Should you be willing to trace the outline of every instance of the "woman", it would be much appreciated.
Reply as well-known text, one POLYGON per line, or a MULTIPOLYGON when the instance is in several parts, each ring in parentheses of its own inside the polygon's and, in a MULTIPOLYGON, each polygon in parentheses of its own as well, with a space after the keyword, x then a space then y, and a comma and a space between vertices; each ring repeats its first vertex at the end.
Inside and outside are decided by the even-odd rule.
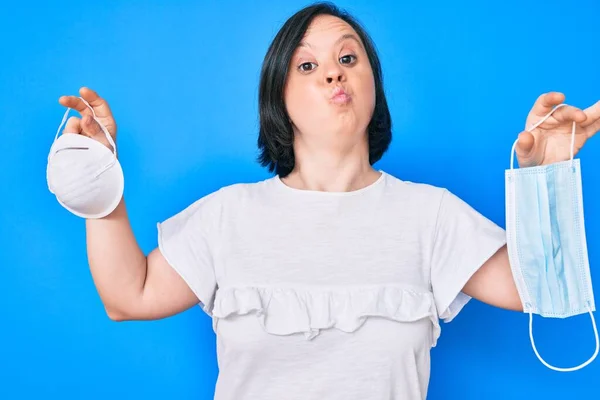
MULTIPOLYGON (((124 201, 106 218, 86 220, 90 269, 109 317, 114 320, 149 320, 169 317, 198 304, 214 319, 220 372, 215 399, 421 399, 427 396, 431 350, 440 335, 439 318, 451 321, 471 297, 500 308, 523 310, 508 262, 505 232, 450 192, 430 185, 406 182, 371 166, 383 156, 391 140, 391 121, 384 93, 379 60, 368 35, 353 18, 329 4, 316 4, 300 11, 287 21, 270 46, 264 62, 260 85, 260 162, 276 175, 259 183, 230 185, 200 199, 159 225, 158 247, 146 257, 138 246, 129 223, 124 201)), ((521 166, 551 163, 568 158, 571 122, 575 121, 586 135, 577 135, 576 151, 599 129, 600 105, 584 110, 564 106, 536 130, 520 134, 517 152, 521 166)), ((100 128, 78 96, 62 96, 59 104, 77 109, 83 117, 69 119, 65 131, 81 133, 108 144, 100 128)), ((103 124, 116 139, 116 125, 107 102, 90 89, 82 88, 80 95, 91 104, 103 124)), ((527 125, 540 119, 565 98, 559 92, 541 95, 528 116, 527 125)))

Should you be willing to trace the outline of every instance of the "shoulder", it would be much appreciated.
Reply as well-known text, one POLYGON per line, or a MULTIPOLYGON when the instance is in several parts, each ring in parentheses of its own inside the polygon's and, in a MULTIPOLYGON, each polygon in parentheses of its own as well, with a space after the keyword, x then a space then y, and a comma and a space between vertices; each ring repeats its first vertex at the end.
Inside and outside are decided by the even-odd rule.
POLYGON ((252 182, 240 182, 224 186, 212 194, 216 202, 218 200, 222 202, 234 200, 238 201, 241 200, 259 198, 269 194, 274 189, 274 181, 276 178, 272 177, 261 180, 252 182))
POLYGON ((207 207, 213 209, 215 213, 216 211, 224 212, 231 208, 238 209, 246 207, 250 205, 260 204, 266 202, 269 197, 272 197, 275 187, 274 182, 275 178, 268 178, 259 181, 251 182, 242 182, 226 185, 198 200, 196 202, 206 203, 207 207))
POLYGON ((209 219, 214 221, 233 216, 231 212, 239 211, 243 209, 247 209, 250 205, 262 204, 272 191, 274 177, 258 181, 243 183, 236 183, 223 186, 216 190, 199 196, 194 200, 186 205, 178 214, 181 219, 201 219, 205 220, 209 219))
POLYGON ((483 218, 475 208, 449 188, 425 183, 406 181, 391 176, 388 178, 391 191, 398 195, 393 197, 397 202, 400 197, 399 193, 405 192, 404 197, 413 212, 421 217, 430 216, 440 223, 445 221, 476 220, 483 218))
POLYGON ((447 188, 433 185, 428 183, 403 180, 391 174, 383 172, 386 174, 386 192, 396 201, 403 200, 411 204, 416 204, 423 208, 434 207, 434 208, 439 206, 445 196, 450 193, 447 188))

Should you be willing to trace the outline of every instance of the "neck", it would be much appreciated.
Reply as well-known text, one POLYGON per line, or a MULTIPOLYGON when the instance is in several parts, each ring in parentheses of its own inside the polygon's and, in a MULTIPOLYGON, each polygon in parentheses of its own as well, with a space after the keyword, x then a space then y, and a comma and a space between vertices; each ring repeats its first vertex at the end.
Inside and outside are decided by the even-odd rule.
POLYGON ((370 166, 368 147, 366 143, 358 143, 345 151, 334 150, 321 148, 308 148, 299 145, 294 147, 295 163, 293 171, 281 180, 287 185, 297 189, 330 192, 347 192, 361 189, 373 183, 380 177, 380 173, 370 166))

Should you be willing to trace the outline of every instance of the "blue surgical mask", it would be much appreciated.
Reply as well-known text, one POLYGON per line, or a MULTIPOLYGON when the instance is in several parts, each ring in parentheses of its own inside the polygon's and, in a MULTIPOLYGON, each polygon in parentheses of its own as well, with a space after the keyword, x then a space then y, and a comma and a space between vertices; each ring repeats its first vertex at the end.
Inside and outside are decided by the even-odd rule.
MULTIPOLYGON (((511 151, 510 169, 505 171, 506 197, 506 218, 507 246, 512 272, 524 311, 529 314, 529 331, 532 347, 539 360, 547 367, 555 371, 566 372, 581 369, 593 361, 599 352, 600 343, 593 313, 595 306, 587 249, 583 210, 580 160, 573 157, 576 124, 574 122, 571 134, 571 159, 547 165, 513 169, 516 142, 511 151), (576 367, 560 368, 549 365, 539 354, 533 338, 533 313, 544 317, 563 318, 577 315, 589 312, 596 340, 596 349, 590 359, 576 367)), ((552 113, 566 104, 560 104, 529 130, 534 129, 546 120, 552 113)))

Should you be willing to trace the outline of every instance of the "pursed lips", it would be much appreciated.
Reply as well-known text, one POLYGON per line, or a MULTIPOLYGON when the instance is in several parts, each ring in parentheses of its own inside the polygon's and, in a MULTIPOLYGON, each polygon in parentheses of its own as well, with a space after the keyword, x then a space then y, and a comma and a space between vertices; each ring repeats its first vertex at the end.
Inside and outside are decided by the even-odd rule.
POLYGON ((345 104, 349 102, 350 102, 351 98, 350 94, 349 94, 341 87, 336 87, 333 91, 330 98, 331 102, 335 104, 345 104))

